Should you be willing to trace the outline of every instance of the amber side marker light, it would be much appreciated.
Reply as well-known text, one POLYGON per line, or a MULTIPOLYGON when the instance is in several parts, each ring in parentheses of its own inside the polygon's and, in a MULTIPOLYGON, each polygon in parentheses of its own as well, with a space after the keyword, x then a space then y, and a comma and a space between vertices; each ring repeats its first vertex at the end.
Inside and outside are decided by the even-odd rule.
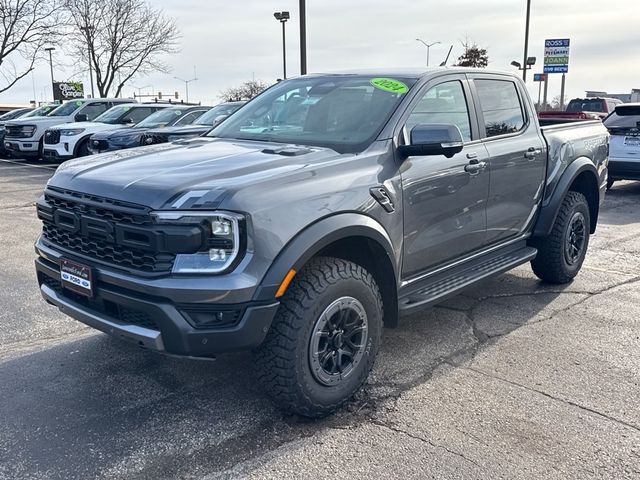
POLYGON ((290 283, 293 279, 296 273, 295 269, 290 269, 284 278, 277 291, 275 295, 276 298, 279 298, 283 296, 287 289, 290 283))

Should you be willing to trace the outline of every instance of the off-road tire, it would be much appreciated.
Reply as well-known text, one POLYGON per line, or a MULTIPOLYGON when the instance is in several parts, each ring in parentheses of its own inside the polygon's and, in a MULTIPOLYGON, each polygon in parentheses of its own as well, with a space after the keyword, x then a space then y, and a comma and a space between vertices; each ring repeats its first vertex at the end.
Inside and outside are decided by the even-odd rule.
POLYGON ((538 250, 537 256, 531 263, 534 273, 543 281, 555 284, 564 284, 569 282, 577 275, 581 268, 588 248, 590 233, 590 213, 588 203, 584 195, 570 190, 564 199, 559 211, 551 232, 547 237, 535 240, 533 244, 538 250), (570 228, 570 223, 576 214, 581 214, 584 219, 585 226, 584 233, 584 244, 577 259, 572 263, 568 262, 565 248, 570 228))
POLYGON ((379 346, 383 325, 383 307, 380 292, 372 275, 362 267, 350 261, 328 257, 319 257, 310 261, 296 276, 283 297, 278 311, 264 342, 254 353, 254 363, 258 378, 264 389, 279 407, 288 412, 314 418, 325 416, 334 412, 344 405, 364 384, 373 366, 379 346), (340 374, 340 383, 330 386, 322 384, 312 371, 312 363, 309 358, 312 347, 312 334, 327 308, 345 295, 354 298, 364 307, 368 324, 368 338, 363 342, 362 357, 345 380, 340 374))

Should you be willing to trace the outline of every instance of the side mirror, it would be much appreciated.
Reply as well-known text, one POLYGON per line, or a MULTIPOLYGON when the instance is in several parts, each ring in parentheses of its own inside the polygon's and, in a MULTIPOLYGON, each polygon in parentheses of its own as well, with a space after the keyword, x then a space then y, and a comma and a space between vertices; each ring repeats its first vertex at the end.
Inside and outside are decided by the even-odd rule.
POLYGON ((122 120, 122 124, 124 124, 129 125, 134 123, 133 119, 131 118, 126 118, 122 120))
POLYGON ((399 152, 403 157, 416 156, 426 156, 443 155, 448 158, 462 151, 463 147, 463 138, 460 130, 456 125, 448 124, 418 124, 410 131, 410 144, 398 146, 399 152))
POLYGON ((84 122, 88 121, 88 117, 87 114, 79 113, 75 115, 75 121, 78 122, 84 122))
POLYGON ((218 125, 226 119, 229 115, 218 115, 214 120, 212 126, 214 126, 214 127, 218 125))

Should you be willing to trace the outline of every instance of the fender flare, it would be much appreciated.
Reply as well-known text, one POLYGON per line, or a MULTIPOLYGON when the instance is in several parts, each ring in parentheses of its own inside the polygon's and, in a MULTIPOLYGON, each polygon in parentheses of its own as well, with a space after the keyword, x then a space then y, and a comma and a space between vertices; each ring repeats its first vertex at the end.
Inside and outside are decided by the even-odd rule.
POLYGON ((390 238, 383 226, 372 218, 362 214, 354 213, 344 213, 326 217, 308 226, 294 237, 280 252, 263 278, 254 296, 254 300, 258 301, 274 299, 276 292, 288 272, 292 269, 299 271, 310 259, 324 248, 337 241, 351 237, 365 237, 379 244, 386 252, 394 272, 394 283, 397 279, 397 268, 393 246, 390 238))
POLYGON ((564 199, 572 185, 578 176, 586 172, 593 176, 597 189, 600 184, 598 171, 592 161, 585 157, 580 157, 569 164, 562 174, 550 198, 543 203, 536 221, 532 236, 535 237, 544 237, 550 234, 564 199))

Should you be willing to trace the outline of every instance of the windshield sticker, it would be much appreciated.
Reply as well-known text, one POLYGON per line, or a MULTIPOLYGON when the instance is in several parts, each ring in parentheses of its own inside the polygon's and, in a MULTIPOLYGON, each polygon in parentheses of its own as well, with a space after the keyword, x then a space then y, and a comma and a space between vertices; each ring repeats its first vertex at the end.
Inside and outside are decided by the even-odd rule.
POLYGON ((130 110, 131 107, 127 106, 123 107, 123 109, 125 112, 129 110, 130 110))
POLYGON ((180 116, 182 115, 182 111, 176 111, 174 112, 176 116, 180 116))
POLYGON ((78 101, 75 102, 78 107, 83 105, 83 102, 78 100, 78 101))
POLYGON ((394 79, 388 78, 375 78, 370 81, 371 85, 379 89, 387 92, 399 94, 405 94, 408 90, 407 85, 400 81, 394 79))

